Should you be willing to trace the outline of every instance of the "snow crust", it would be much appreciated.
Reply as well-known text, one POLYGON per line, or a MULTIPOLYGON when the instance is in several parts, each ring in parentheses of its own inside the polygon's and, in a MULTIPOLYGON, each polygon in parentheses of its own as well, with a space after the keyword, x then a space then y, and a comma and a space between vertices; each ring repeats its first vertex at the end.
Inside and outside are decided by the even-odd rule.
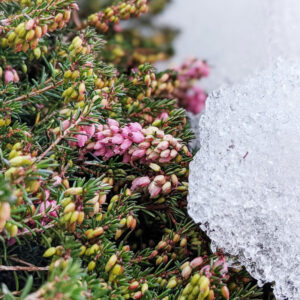
POLYGON ((199 125, 201 147, 190 166, 188 209, 190 215, 196 222, 200 222, 202 230, 206 230, 214 245, 235 256, 261 284, 274 281, 276 299, 299 300, 300 294, 300 126, 300 66, 280 61, 272 67, 241 84, 226 88, 212 94, 207 101, 206 113, 201 116, 199 125))

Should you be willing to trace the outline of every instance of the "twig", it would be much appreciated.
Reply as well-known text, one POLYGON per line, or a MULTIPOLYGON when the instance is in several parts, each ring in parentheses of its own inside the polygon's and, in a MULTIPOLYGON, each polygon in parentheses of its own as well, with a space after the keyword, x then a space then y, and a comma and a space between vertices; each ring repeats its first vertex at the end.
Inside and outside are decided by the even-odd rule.
POLYGON ((73 20, 77 28, 79 28, 83 25, 82 24, 77 11, 73 10, 73 20))
POLYGON ((52 88, 56 88, 56 87, 61 85, 62 83, 63 85, 64 80, 61 80, 56 83, 43 88, 44 89, 37 90, 32 92, 27 95, 23 95, 13 99, 6 102, 7 104, 10 103, 17 101, 20 101, 31 97, 36 96, 45 92, 52 89, 52 88))
POLYGON ((0 271, 30 271, 28 272, 37 271, 47 271, 49 270, 49 266, 45 267, 40 267, 34 266, 28 267, 30 266, 8 266, 0 265, 0 271))
MULTIPOLYGON (((21 294, 22 291, 14 291, 12 292, 11 293, 11 294, 16 295, 17 295, 21 294)), ((3 299, 5 296, 6 295, 2 295, 1 294, 0 299, 3 299)))
POLYGON ((43 231, 44 229, 48 229, 53 227, 57 224, 54 223, 53 223, 46 225, 42 228, 35 228, 30 231, 26 231, 18 232, 17 236, 30 235, 32 234, 32 232, 38 233, 43 231))
MULTIPOLYGON (((13 256, 7 256, 8 259, 22 264, 26 265, 30 267, 36 267, 32 264, 17 258, 13 256)), ((0 256, 3 257, 5 256, 0 256)))
POLYGON ((80 116, 77 121, 64 131, 64 133, 53 142, 43 153, 39 156, 35 162, 38 162, 42 160, 48 153, 50 151, 66 136, 70 133, 70 130, 74 128, 81 120, 80 116))

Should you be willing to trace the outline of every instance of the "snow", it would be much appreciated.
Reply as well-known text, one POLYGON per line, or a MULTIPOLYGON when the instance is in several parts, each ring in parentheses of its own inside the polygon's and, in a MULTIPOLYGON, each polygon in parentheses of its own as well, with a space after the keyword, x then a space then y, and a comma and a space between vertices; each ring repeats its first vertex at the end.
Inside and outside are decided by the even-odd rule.
POLYGON ((277 299, 299 300, 300 290, 300 190, 300 72, 299 65, 280 61, 268 69, 239 84, 214 92, 208 100, 205 114, 201 117, 199 125, 201 147, 190 166, 188 209, 190 216, 197 222, 201 222, 201 229, 206 230, 214 245, 235 256, 261 284, 276 281, 274 291, 277 299))
POLYGON ((294 0, 178 0, 172 0, 171 4, 157 19, 157 23, 166 25, 180 29, 181 33, 175 41, 175 51, 176 55, 171 64, 179 64, 188 57, 196 57, 200 59, 206 59, 212 68, 211 75, 206 79, 201 81, 201 85, 211 92, 225 83, 232 84, 240 82, 258 70, 262 70, 273 62, 272 58, 279 56, 300 56, 300 0, 294 0))

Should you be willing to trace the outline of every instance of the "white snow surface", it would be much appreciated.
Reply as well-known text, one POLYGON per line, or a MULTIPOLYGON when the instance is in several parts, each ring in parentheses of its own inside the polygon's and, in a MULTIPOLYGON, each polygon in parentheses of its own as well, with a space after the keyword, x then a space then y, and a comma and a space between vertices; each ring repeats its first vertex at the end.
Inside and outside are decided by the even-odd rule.
POLYGON ((211 92, 224 84, 232 84, 240 82, 257 71, 269 66, 273 58, 279 56, 285 56, 290 57, 295 56, 300 57, 300 0, 294 0, 177 0, 172 0, 170 6, 157 19, 157 23, 175 27, 182 31, 175 41, 175 56, 171 63, 178 65, 188 57, 194 57, 207 60, 212 69, 211 75, 201 81, 201 86, 211 92))
POLYGON ((235 256, 260 283, 275 282, 274 291, 277 299, 300 300, 300 98, 300 70, 299 65, 277 60, 271 67, 240 84, 225 88, 213 93, 208 99, 206 111, 201 117, 199 125, 201 147, 190 166, 188 209, 190 216, 197 222, 201 222, 201 228, 207 232, 215 247, 222 248, 225 252, 235 256))

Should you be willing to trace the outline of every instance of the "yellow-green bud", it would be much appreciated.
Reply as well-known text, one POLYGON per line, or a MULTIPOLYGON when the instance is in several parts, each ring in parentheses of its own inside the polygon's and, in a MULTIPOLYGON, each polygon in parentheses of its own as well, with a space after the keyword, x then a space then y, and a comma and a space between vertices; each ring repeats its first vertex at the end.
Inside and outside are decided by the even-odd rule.
POLYGON ((175 276, 171 278, 168 282, 168 283, 166 287, 167 289, 171 289, 177 286, 177 282, 178 283, 176 278, 175 276))
POLYGON ((83 192, 83 188, 81 187, 74 187, 70 188, 65 191, 65 195, 81 195, 83 192))
POLYGON ((107 272, 111 270, 111 268, 116 264, 118 257, 117 259, 117 255, 113 254, 109 259, 105 267, 105 271, 107 272))
POLYGON ((75 209, 75 203, 73 202, 69 203, 64 209, 64 214, 66 214, 74 211, 75 209))
POLYGON ((183 290, 182 295, 185 296, 189 295, 192 291, 193 289, 193 285, 190 283, 189 282, 183 290))
POLYGON ((41 49, 38 47, 33 50, 33 51, 36 58, 37 59, 39 59, 41 56, 41 49))
POLYGON ((53 256, 56 252, 56 248, 55 247, 51 247, 49 248, 44 252, 43 256, 45 257, 49 257, 53 256))
POLYGON ((96 265, 95 261, 90 261, 88 265, 88 271, 90 271, 94 270, 96 265))
POLYGON ((29 156, 19 156, 15 157, 9 161, 12 166, 16 167, 24 165, 30 165, 32 164, 31 157, 29 156))

